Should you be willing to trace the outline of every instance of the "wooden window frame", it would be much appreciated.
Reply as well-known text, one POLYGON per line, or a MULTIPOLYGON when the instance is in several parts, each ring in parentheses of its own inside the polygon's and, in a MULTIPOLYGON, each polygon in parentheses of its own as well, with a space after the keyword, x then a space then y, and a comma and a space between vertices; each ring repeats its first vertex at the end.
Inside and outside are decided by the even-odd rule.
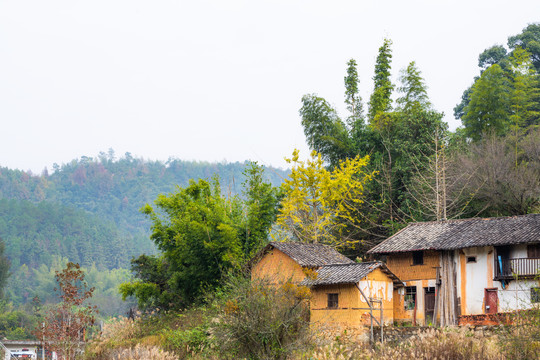
POLYGON ((540 244, 530 244, 528 245, 527 246, 527 258, 540 258, 540 244))
POLYGON ((412 266, 424 265, 424 251, 413 251, 412 254, 412 266))
POLYGON ((404 303, 404 310, 413 310, 416 308, 417 300, 417 287, 415 286, 406 286, 405 288, 404 303))
POLYGON ((339 305, 339 294, 337 293, 327 293, 327 308, 330 309, 338 309, 339 305))

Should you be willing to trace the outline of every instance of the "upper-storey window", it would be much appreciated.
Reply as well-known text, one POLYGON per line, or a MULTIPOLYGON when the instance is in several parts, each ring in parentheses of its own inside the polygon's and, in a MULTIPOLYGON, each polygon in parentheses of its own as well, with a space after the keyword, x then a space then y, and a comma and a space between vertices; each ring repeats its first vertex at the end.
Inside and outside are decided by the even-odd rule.
POLYGON ((527 257, 530 258, 540 258, 540 244, 533 244, 527 246, 527 257))
POLYGON ((423 265, 424 263, 424 255, 423 251, 414 251, 412 254, 412 265, 423 265))

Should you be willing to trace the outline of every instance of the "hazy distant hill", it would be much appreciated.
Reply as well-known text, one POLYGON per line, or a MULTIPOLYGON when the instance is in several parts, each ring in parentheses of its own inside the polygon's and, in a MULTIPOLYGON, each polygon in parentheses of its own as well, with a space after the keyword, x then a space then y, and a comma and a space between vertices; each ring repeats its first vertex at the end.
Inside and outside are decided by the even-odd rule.
MULTIPOLYGON (((97 158, 83 157, 38 175, 18 170, 0 168, 0 236, 6 243, 7 254, 16 266, 25 264, 31 267, 47 264, 55 254, 86 265, 94 263, 99 267, 112 269, 127 266, 131 257, 154 251, 149 239, 150 223, 138 210, 145 204, 153 202, 157 195, 174 191, 176 185, 185 186, 190 179, 220 177, 225 193, 240 194, 242 185, 245 163, 214 163, 187 161, 172 159, 166 162, 150 161, 134 158, 128 153, 120 159, 115 159, 114 153, 101 153, 97 158)), ((283 170, 271 168, 265 172, 268 179, 273 185, 279 185, 288 172, 283 170)))

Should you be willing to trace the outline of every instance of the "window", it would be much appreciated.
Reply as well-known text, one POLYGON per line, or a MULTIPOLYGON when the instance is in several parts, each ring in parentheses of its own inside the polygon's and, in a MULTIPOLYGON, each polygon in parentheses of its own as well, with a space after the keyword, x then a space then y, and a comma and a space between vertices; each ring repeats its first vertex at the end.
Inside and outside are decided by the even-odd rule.
POLYGON ((527 248, 527 257, 530 258, 540 258, 540 244, 534 244, 532 245, 528 245, 527 248))
POLYGON ((416 286, 405 287, 404 309, 407 310, 414 310, 416 306, 416 286))
POLYGON ((412 265, 423 265, 424 263, 423 254, 424 256, 423 251, 414 251, 412 254, 412 265))
POLYGON ((328 308, 337 309, 338 307, 338 294, 336 293, 328 293, 327 296, 327 306, 328 308))
POLYGON ((531 293, 531 303, 540 303, 540 289, 539 287, 535 287, 530 289, 531 293))
POLYGON ((466 258, 466 262, 469 263, 476 263, 477 261, 477 257, 475 256, 467 256, 466 258))

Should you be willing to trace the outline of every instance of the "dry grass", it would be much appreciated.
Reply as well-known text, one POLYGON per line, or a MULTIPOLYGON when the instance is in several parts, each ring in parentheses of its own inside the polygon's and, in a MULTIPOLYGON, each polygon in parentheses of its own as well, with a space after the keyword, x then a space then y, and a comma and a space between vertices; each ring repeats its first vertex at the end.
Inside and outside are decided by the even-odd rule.
POLYGON ((137 345, 133 348, 121 349, 117 349, 110 352, 107 359, 114 360, 177 360, 178 358, 176 355, 166 352, 155 346, 149 346, 137 345))
POLYGON ((144 328, 141 324, 141 320, 131 320, 121 317, 112 320, 104 325, 102 332, 92 339, 92 341, 87 345, 84 358, 97 360, 114 359, 154 359, 159 360, 178 359, 170 353, 163 351, 160 346, 161 340, 159 336, 145 333, 144 328))
POLYGON ((373 359, 390 360, 397 359, 404 360, 408 359, 437 360, 499 360, 505 358, 501 354, 496 338, 473 337, 466 329, 429 329, 400 344, 379 345, 372 347, 367 344, 350 343, 345 345, 337 342, 315 349, 309 353, 292 355, 291 359, 311 359, 326 360, 357 359, 361 360, 373 359))

